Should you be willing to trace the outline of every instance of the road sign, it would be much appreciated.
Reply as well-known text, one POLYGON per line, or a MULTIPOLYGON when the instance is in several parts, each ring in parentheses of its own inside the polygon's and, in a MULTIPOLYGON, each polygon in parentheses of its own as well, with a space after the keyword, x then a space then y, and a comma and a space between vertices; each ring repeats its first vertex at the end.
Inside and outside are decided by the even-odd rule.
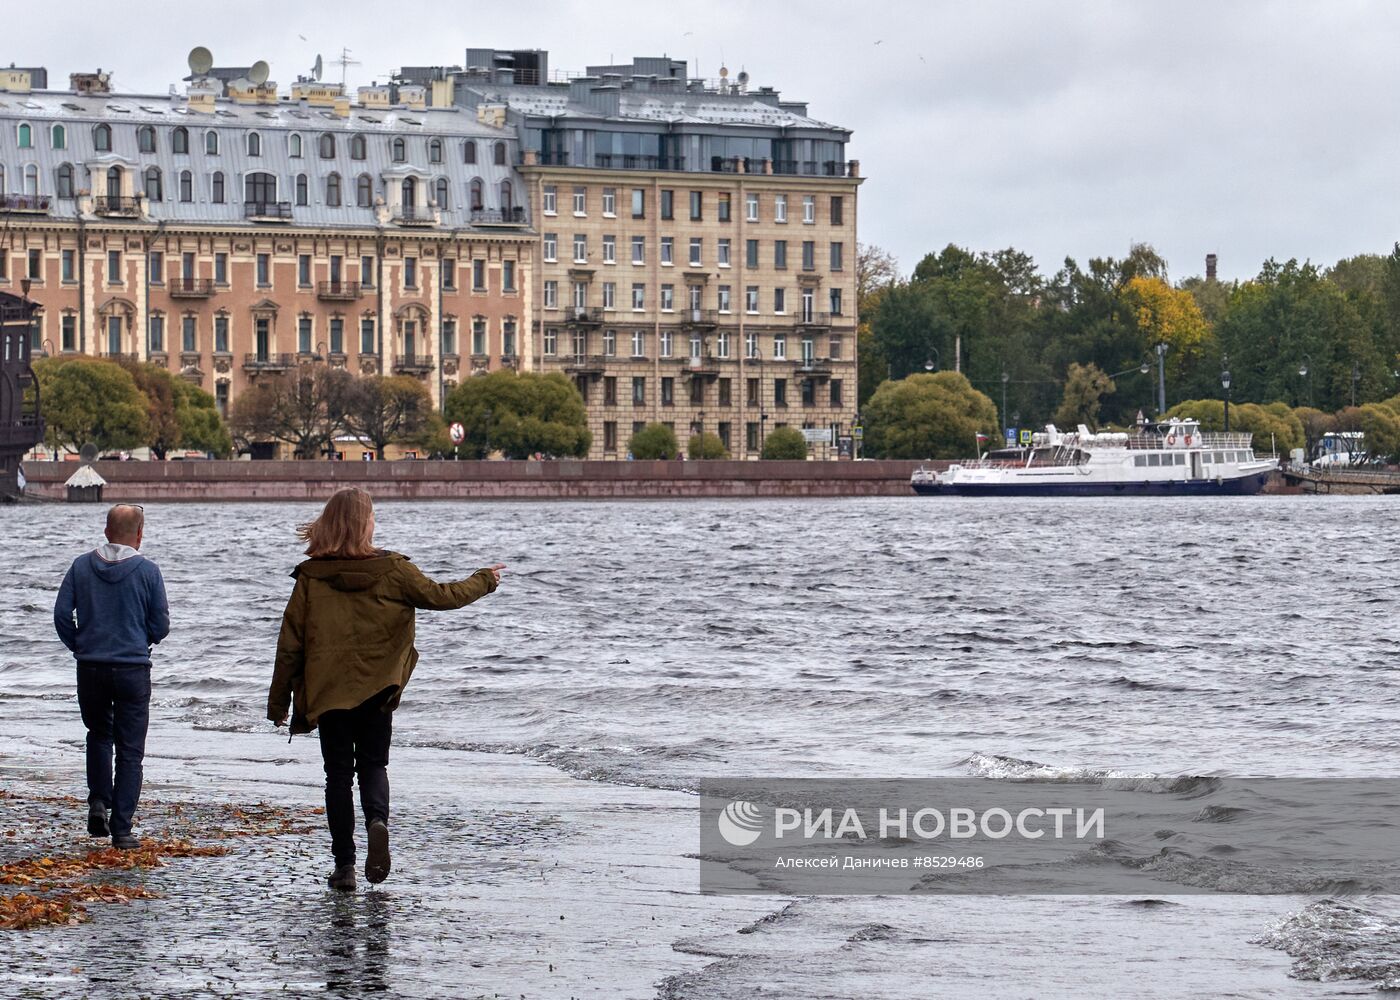
POLYGON ((858 425, 853 428, 853 435, 856 440, 863 440, 864 432, 863 426, 858 425))
POLYGON ((1016 440, 1016 429, 1014 428, 1008 427, 1004 429, 1004 436, 1006 444, 1009 447, 1014 445, 1016 440))
POLYGON ((1019 431, 1019 435, 1020 445, 1029 446, 1032 444, 1032 431, 1028 429, 1019 431))
POLYGON ((465 437, 465 430, 463 426, 460 422, 453 422, 449 428, 449 435, 454 445, 461 444, 465 437))

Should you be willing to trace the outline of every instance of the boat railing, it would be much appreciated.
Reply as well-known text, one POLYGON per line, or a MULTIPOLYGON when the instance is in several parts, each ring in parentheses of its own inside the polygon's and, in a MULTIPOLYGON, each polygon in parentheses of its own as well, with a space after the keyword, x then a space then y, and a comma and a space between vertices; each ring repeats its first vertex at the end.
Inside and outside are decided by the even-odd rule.
MULTIPOLYGON (((1130 437, 1122 444, 1130 450, 1177 450, 1187 447, 1232 448, 1250 448, 1252 440, 1252 433, 1198 432, 1190 436, 1191 440, 1189 447, 1185 442, 1185 435, 1178 435, 1177 442, 1169 443, 1168 436, 1150 435, 1139 435, 1130 437)), ((1099 443, 1100 448, 1112 446, 1099 443)))

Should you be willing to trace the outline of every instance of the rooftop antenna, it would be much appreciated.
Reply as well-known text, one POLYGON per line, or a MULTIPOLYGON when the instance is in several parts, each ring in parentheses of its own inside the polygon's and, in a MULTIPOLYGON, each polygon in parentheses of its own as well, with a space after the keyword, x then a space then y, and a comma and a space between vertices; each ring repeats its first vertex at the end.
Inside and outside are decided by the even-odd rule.
POLYGON ((261 86, 267 81, 270 74, 270 66, 265 60, 257 60, 249 70, 248 79, 256 86, 261 86))
POLYGON ((323 63, 322 56, 318 53, 311 71, 313 80, 319 82, 323 73, 323 63))
POLYGON ((197 46, 190 51, 187 62, 193 76, 197 78, 202 78, 208 73, 213 64, 212 54, 208 48, 201 46, 197 46))
POLYGON ((332 60, 332 62, 341 66, 342 70, 342 87, 344 87, 346 82, 346 71, 349 65, 360 65, 362 61, 349 58, 351 50, 343 47, 341 55, 336 59, 332 60))

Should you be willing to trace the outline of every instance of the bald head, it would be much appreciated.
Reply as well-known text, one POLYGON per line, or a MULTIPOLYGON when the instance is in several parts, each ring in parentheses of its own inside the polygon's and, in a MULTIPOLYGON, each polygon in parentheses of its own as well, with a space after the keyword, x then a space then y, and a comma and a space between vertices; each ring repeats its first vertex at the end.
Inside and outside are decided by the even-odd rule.
POLYGON ((127 504, 118 504, 109 509, 105 532, 106 537, 110 543, 127 545, 133 548, 140 548, 144 524, 144 513, 140 507, 127 504))

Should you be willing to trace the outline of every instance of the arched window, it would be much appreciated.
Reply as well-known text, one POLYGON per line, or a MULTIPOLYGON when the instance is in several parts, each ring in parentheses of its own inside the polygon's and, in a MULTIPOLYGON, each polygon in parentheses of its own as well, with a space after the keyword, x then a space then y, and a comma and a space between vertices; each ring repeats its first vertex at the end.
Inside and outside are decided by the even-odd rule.
POLYGON ((173 129, 171 137, 172 151, 177 154, 189 154, 189 136, 188 129, 183 126, 178 126, 173 129))
POLYGON ((341 207, 341 179, 339 174, 333 172, 326 177, 326 192, 325 201, 327 206, 334 207, 341 207))
POLYGON ((503 214, 508 214, 512 211, 513 205, 513 192, 510 180, 505 179, 500 182, 500 208, 503 214))
POLYGON ((207 155, 219 155, 219 137, 217 132, 213 130, 208 130, 205 134, 205 150, 207 155))
POLYGON ((474 178, 470 184, 470 208, 474 211, 480 211, 484 209, 484 185, 481 178, 474 178))
POLYGON ((319 154, 322 159, 331 159, 335 157, 335 138, 333 134, 327 133, 322 133, 319 139, 319 154))
POLYGON ((505 142, 497 142, 494 147, 494 163, 497 165, 505 165, 507 162, 507 148, 505 142))
POLYGON ((39 195, 38 172, 38 165, 30 164, 23 168, 23 181, 24 193, 27 195, 39 195))
POLYGON ((429 161, 432 163, 442 163, 443 147, 442 142, 439 138, 434 138, 429 141, 428 146, 429 161))
POLYGON ((300 133, 291 133, 288 139, 288 148, 289 156, 293 158, 301 158, 303 155, 303 142, 300 133))
POLYGON ((401 196, 402 204, 405 210, 410 211, 416 206, 417 198, 417 182, 415 178, 409 177, 403 180, 401 186, 401 196))
POLYGON ((463 161, 466 164, 477 164, 477 146, 475 141, 469 139, 464 142, 463 151, 464 158, 463 161))
POLYGON ((71 199, 75 196, 74 183, 74 169, 71 163, 63 163, 56 170, 56 196, 63 199, 71 199))
POLYGON ((247 155, 250 157, 261 157, 261 138, 260 133, 254 131, 247 134, 247 155))
POLYGON ((153 202, 163 201, 162 180, 161 170, 157 167, 151 166, 146 169, 144 176, 144 188, 147 199, 153 202))
POLYGON ((406 158, 406 145, 404 140, 400 137, 396 137, 391 142, 391 158, 393 162, 404 162, 406 158))
POLYGON ((356 183, 356 203, 359 207, 367 208, 372 206, 373 195, 372 180, 369 174, 363 173, 358 176, 356 183))
POLYGON ((138 129, 138 150, 143 153, 152 153, 156 152, 156 135, 154 127, 146 124, 138 129))
POLYGON ((109 199, 114 199, 120 197, 123 193, 122 189, 123 183, 123 171, 121 167, 113 166, 107 172, 107 187, 106 194, 109 199))
POLYGON ((296 176, 295 187, 295 198, 297 206, 305 206, 309 204, 309 183, 307 175, 303 173, 296 176))
POLYGON ((51 148, 58 150, 67 149, 66 134, 66 127, 61 124, 55 124, 51 130, 51 148))
POLYGON ((94 149, 99 152, 111 152, 111 127, 104 123, 96 125, 93 129, 93 139, 94 149))
POLYGON ((180 171, 178 184, 179 186, 178 197, 180 202, 185 203, 192 202, 193 198, 192 187, 192 173, 188 170, 180 171))
POLYGON ((361 161, 366 159, 367 151, 367 146, 365 138, 360 135, 354 135, 350 141, 350 155, 353 160, 361 161))
POLYGON ((448 199, 449 197, 449 183, 446 177, 439 177, 435 182, 435 200, 437 207, 443 210, 449 209, 448 199))
POLYGON ((211 183, 211 201, 216 204, 221 204, 225 203, 225 179, 222 171, 216 171, 212 174, 211 183))
POLYGON ((277 178, 272 174, 264 172, 252 172, 245 176, 245 202, 261 206, 275 205, 277 201, 277 178))
POLYGON ((28 123, 20 123, 17 130, 18 143, 19 149, 32 148, 32 126, 28 123))

